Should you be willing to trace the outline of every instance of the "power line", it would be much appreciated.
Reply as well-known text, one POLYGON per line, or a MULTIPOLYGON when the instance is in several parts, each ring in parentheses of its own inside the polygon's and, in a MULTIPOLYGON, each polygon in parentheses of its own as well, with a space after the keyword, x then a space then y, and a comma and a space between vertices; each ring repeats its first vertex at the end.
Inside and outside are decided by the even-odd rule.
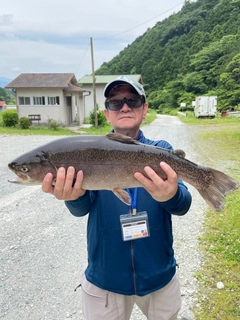
POLYGON ((165 14, 173 9, 174 9, 178 6, 184 3, 185 2, 182 2, 178 4, 164 12, 144 22, 136 26, 124 31, 111 36, 108 36, 108 37, 93 39, 97 41, 102 40, 104 40, 110 38, 115 37, 128 32, 133 30, 134 29, 135 29, 151 21, 165 14))
POLYGON ((84 53, 82 58, 78 66, 77 67, 77 68, 75 72, 75 74, 76 74, 78 70, 81 65, 84 58, 89 48, 90 44, 90 43, 89 41, 87 48, 84 53))
MULTIPOLYGON (((111 36, 108 36, 103 38, 99 38, 93 39, 96 41, 104 40, 107 39, 118 36, 122 34, 126 33, 139 27, 161 16, 174 9, 180 5, 184 3, 185 2, 182 2, 178 4, 156 16, 136 26, 121 32, 111 36)), ((84 53, 82 58, 75 72, 76 73, 81 65, 86 54, 89 48, 90 44, 90 42, 89 41, 86 51, 84 53)))

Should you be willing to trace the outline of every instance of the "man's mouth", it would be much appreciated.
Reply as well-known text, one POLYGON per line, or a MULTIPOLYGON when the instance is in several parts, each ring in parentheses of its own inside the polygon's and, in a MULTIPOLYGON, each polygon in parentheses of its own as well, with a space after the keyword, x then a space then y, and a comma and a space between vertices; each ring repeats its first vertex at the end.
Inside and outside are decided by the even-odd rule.
POLYGON ((118 119, 132 119, 132 116, 126 116, 128 115, 124 116, 123 116, 118 119))

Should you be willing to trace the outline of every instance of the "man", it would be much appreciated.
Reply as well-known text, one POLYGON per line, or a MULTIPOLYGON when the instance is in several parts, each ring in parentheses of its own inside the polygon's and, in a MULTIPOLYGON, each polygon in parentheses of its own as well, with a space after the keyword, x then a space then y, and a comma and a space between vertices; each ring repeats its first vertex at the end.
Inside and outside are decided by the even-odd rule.
MULTIPOLYGON (((110 320, 126 320, 130 318, 134 303, 136 303, 149 320, 176 320, 181 304, 181 298, 179 281, 176 275, 176 262, 174 257, 171 215, 182 215, 187 212, 191 204, 191 196, 184 184, 178 179, 176 174, 167 163, 161 162, 160 165, 167 175, 167 179, 163 181, 149 165, 144 168, 147 178, 137 171, 133 176, 142 183, 143 187, 128 191, 132 201, 130 208, 119 200, 111 191, 104 190, 98 191, 87 191, 80 188, 85 172, 79 171, 73 187, 74 167, 69 167, 66 173, 64 168, 59 168, 55 188, 51 185, 53 177, 50 173, 46 175, 42 187, 43 191, 53 194, 56 198, 64 200, 70 212, 74 215, 79 217, 89 214, 87 231, 88 249, 88 265, 81 283, 82 289, 82 297, 83 313, 87 320, 99 319, 110 320), (140 220, 144 227, 143 237, 128 241, 128 236, 133 239, 134 231, 140 220)), ((146 138, 140 129, 141 122, 146 117, 148 106, 145 93, 141 84, 126 76, 122 76, 106 85, 104 92, 106 100, 104 113, 114 132, 131 137, 143 143, 169 149, 173 149, 165 140, 153 141, 146 138)))

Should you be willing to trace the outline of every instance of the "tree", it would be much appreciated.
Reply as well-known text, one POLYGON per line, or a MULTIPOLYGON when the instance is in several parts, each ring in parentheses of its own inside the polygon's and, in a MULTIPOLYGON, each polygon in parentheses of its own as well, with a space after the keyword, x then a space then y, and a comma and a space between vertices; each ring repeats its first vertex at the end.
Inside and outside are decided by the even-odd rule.
POLYGON ((223 34, 223 29, 218 23, 214 28, 211 34, 213 42, 214 41, 220 40, 223 36, 224 32, 223 34))
POLYGON ((144 84, 147 84, 148 88, 152 88, 155 87, 156 80, 154 70, 156 63, 157 62, 153 59, 149 59, 143 64, 142 69, 142 73, 141 73, 144 80, 144 84))
POLYGON ((240 53, 240 9, 239 0, 185 0, 181 11, 162 21, 157 22, 155 26, 139 37, 109 62, 104 64, 95 74, 107 74, 138 73, 142 75, 148 97, 155 109, 169 107, 174 108, 179 105, 181 98, 189 97, 189 102, 192 95, 200 95, 212 92, 218 93, 218 105, 226 107, 230 103, 239 104, 239 79, 240 73, 238 63, 233 59, 240 53))
POLYGON ((7 105, 14 105, 16 104, 16 100, 14 95, 10 94, 9 91, 0 87, 0 101, 5 101, 7 105))
POLYGON ((234 106, 239 104, 240 102, 240 54, 235 55, 232 60, 226 67, 226 68, 225 72, 221 74, 220 79, 223 85, 223 86, 228 94, 229 103, 234 106))
POLYGON ((201 74, 196 72, 192 72, 185 77, 183 81, 185 91, 187 92, 191 92, 196 95, 201 95, 207 92, 208 91, 208 87, 207 86, 204 82, 204 80, 201 74))

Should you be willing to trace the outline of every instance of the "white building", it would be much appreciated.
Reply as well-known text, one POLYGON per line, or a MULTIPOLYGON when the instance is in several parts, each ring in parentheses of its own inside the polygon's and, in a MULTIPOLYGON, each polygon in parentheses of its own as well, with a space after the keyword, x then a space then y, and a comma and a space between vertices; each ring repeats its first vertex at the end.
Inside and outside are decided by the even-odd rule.
POLYGON ((87 90, 80 88, 74 74, 72 73, 22 73, 4 88, 10 88, 14 90, 16 94, 16 105, 19 117, 27 117, 36 115, 40 117, 39 123, 46 124, 51 118, 63 125, 68 125, 75 121, 79 124, 83 123, 86 116, 85 113, 83 99, 84 101, 84 94, 88 95, 92 92, 87 92, 87 90))

